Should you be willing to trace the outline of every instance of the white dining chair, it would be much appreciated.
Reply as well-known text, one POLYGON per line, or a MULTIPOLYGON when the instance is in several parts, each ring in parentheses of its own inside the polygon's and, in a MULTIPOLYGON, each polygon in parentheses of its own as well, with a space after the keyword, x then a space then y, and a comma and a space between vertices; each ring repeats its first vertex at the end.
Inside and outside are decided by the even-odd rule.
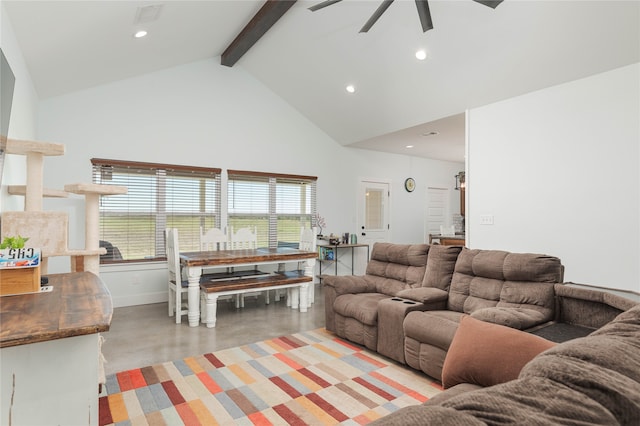
POLYGON ((253 249, 257 248, 257 227, 254 226, 253 228, 247 227, 241 228, 234 232, 233 227, 230 227, 230 233, 229 231, 230 239, 230 249, 236 250, 245 249, 253 249))
MULTIPOLYGON (((212 251, 227 250, 230 245, 229 241, 229 237, 227 233, 221 229, 217 228, 211 228, 205 231, 203 227, 200 227, 200 251, 212 251)), ((236 299, 236 305, 239 305, 239 295, 234 296, 222 296, 217 300, 227 300, 236 299)), ((203 268, 203 276, 207 270, 209 273, 214 275, 208 277, 215 279, 215 270, 220 268, 203 268)), ((203 319, 205 316, 206 303, 203 301, 201 304, 201 312, 203 312, 203 319)), ((227 268, 228 273, 230 268, 227 268)), ((204 298, 204 293, 202 293, 202 294, 204 298)))
MULTIPOLYGON (((188 301, 183 299, 183 295, 188 295, 188 281, 184 276, 180 263, 179 234, 177 228, 165 228, 165 244, 168 268, 168 313, 170 317, 175 315, 176 324, 180 324, 182 315, 188 314, 188 301)), ((215 274, 206 274, 203 270, 200 280, 202 282, 215 278, 215 274)), ((205 318, 206 313, 201 302, 201 317, 205 318)), ((231 299, 233 296, 226 296, 220 299, 226 298, 231 299)), ((201 298, 204 293, 200 290, 201 298)), ((236 305, 240 302, 236 301, 236 305)))
POLYGON ((165 228, 165 239, 168 270, 168 313, 170 317, 175 315, 175 320, 176 324, 180 324, 182 315, 188 314, 188 303, 182 299, 183 294, 187 295, 188 285, 188 281, 183 280, 179 257, 178 228, 165 228))
MULTIPOLYGON (((234 250, 253 249, 257 249, 257 227, 249 227, 239 228, 235 233, 233 227, 230 227, 229 233, 230 237, 230 249, 234 250)), ((236 308, 244 308, 244 301, 245 297, 257 297, 260 293, 264 293, 265 297, 265 304, 269 304, 270 300, 269 291, 267 290, 262 292, 258 291, 241 294, 236 301, 236 308)))
POLYGON ((229 237, 226 232, 218 228, 211 228, 205 232, 203 227, 200 227, 200 251, 211 251, 226 250, 229 244, 229 237))
MULTIPOLYGON (((297 249, 305 251, 316 251, 317 239, 317 227, 307 228, 301 226, 300 239, 297 249)), ((284 289, 282 290, 275 290, 275 300, 278 302, 281 296, 286 295, 287 299, 287 306, 291 306, 291 301, 292 289, 284 289)), ((314 303, 315 288, 313 282, 308 286, 308 302, 309 306, 314 303)), ((300 261, 297 266, 298 270, 304 270, 306 261, 300 261)), ((279 268, 284 270, 284 264, 280 264, 279 268)))
MULTIPOLYGON (((211 228, 205 232, 203 227, 200 227, 200 251, 212 251, 227 250, 230 246, 229 238, 228 234, 224 231, 218 228, 211 228)), ((205 269, 203 268, 203 274, 205 269)))

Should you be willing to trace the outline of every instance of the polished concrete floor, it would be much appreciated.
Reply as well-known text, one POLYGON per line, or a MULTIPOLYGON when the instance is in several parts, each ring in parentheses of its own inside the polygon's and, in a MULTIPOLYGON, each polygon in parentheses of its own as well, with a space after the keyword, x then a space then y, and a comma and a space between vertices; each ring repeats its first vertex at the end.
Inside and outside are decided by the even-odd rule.
POLYGON ((217 323, 215 328, 207 328, 203 325, 196 327, 189 327, 186 315, 182 316, 182 324, 175 324, 175 317, 169 317, 167 303, 163 303, 115 308, 110 330, 103 334, 105 340, 102 349, 106 362, 105 369, 106 375, 122 371, 180 359, 293 333, 324 327, 324 299, 320 285, 315 285, 315 303, 304 313, 288 308, 284 299, 274 303, 272 293, 270 305, 266 305, 263 296, 246 299, 244 308, 237 309, 232 301, 218 301, 217 323))

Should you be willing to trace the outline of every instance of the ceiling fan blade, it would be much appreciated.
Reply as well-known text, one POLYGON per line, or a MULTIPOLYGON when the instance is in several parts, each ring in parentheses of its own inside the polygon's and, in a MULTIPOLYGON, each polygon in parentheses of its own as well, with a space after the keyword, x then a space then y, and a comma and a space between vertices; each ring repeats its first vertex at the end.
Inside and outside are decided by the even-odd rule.
POLYGON ((434 28, 432 20, 428 3, 428 0, 415 0, 419 16, 423 31, 424 32, 434 28))
POLYGON ((343 0, 327 0, 322 2, 308 8, 308 10, 312 11, 314 12, 323 8, 339 2, 343 0))
POLYGON ((383 2, 369 19, 361 29, 360 32, 368 32, 369 30, 386 10, 391 4, 395 0, 384 0, 383 2))
POLYGON ((484 5, 495 9, 503 0, 472 0, 474 1, 484 5))

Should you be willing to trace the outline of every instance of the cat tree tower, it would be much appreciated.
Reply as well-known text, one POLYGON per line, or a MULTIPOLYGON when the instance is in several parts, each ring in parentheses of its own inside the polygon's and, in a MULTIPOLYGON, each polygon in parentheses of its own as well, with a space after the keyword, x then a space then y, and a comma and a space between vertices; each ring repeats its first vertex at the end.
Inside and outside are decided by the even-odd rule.
POLYGON ((7 139, 6 146, 6 154, 26 155, 27 169, 26 185, 9 185, 8 194, 25 196, 25 211, 13 211, 1 212, 1 238, 18 235, 29 238, 28 246, 41 248, 41 274, 47 274, 48 258, 58 256, 70 256, 70 272, 89 271, 99 276, 99 256, 106 253, 106 249, 99 247, 99 201, 101 195, 106 196, 126 193, 128 188, 120 186, 78 183, 65 185, 64 190, 46 189, 43 184, 44 157, 64 155, 65 145, 54 143, 7 139), (85 196, 85 249, 69 249, 68 244, 68 216, 66 212, 42 211, 43 197, 67 198, 71 193, 85 196))

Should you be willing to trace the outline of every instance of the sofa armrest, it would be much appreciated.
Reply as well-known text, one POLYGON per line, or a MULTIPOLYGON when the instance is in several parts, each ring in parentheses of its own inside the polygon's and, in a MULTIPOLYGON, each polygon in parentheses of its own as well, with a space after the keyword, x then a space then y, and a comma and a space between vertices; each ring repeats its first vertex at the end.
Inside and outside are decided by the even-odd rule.
POLYGON ((368 281, 365 276, 355 276, 348 275, 344 276, 329 276, 323 277, 323 284, 328 287, 332 287, 337 295, 364 293, 372 293, 376 292, 375 284, 368 281))
POLYGON ((444 309, 446 308, 446 304, 448 297, 448 292, 437 288, 427 287, 421 287, 417 288, 410 288, 398 292, 396 296, 422 303, 427 307, 427 310, 444 309))
POLYGON ((556 284, 554 287, 557 303, 556 321, 571 324, 592 328, 599 328, 612 320, 621 313, 630 309, 639 303, 607 291, 580 287, 575 287, 573 283, 566 283, 564 284, 556 284))
POLYGON ((533 309, 501 307, 480 308, 469 315, 476 319, 483 321, 501 325, 520 330, 524 330, 543 323, 547 320, 542 313, 533 309))

